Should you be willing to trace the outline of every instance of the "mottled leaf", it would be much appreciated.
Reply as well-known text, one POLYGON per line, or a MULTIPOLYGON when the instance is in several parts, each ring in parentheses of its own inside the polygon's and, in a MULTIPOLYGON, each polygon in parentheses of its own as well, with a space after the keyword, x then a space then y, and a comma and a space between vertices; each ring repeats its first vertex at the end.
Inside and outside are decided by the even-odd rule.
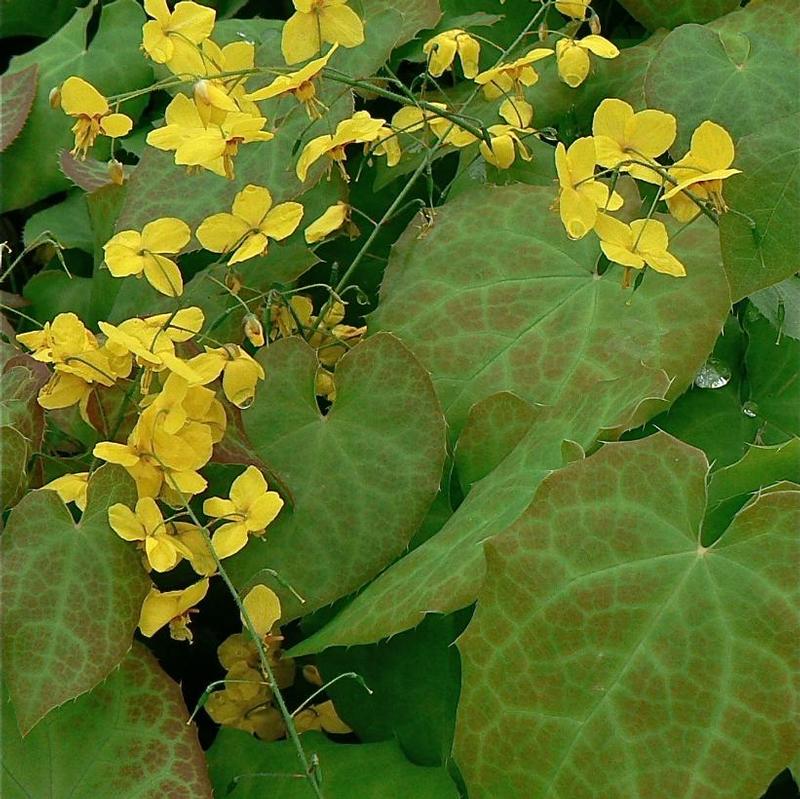
POLYGON ((746 34, 755 31, 774 39, 779 45, 787 48, 796 55, 800 55, 800 6, 793 0, 751 0, 745 7, 711 22, 708 26, 716 30, 746 34))
POLYGON ((240 553, 225 562, 239 587, 254 582, 270 582, 280 594, 286 620, 319 607, 360 587, 401 553, 422 521, 439 487, 445 453, 444 419, 427 373, 406 348, 391 335, 381 335, 357 346, 341 359, 336 370, 336 400, 327 415, 320 415, 314 394, 316 356, 300 338, 282 340, 261 351, 259 357, 269 377, 259 390, 254 405, 242 414, 245 431, 257 455, 282 477, 294 499, 293 508, 286 507, 261 540, 254 540, 240 553), (259 572, 266 568, 273 569, 307 601, 301 607, 284 586, 259 572))
MULTIPOLYGON (((408 762, 395 742, 352 745, 334 743, 320 733, 310 732, 300 737, 306 752, 316 754, 319 759, 318 771, 322 780, 322 792, 326 799, 385 799, 389 797, 413 797, 417 799, 457 799, 458 792, 444 769, 419 767, 408 762)), ((306 799, 314 793, 302 774, 295 749, 289 741, 264 743, 241 731, 225 729, 220 732, 208 753, 209 767, 216 794, 234 799, 260 799, 266 795, 273 799, 306 799)))
POLYGON ((2 795, 8 799, 27 799, 46 796, 52 799, 68 799, 76 797, 118 797, 128 799, 210 799, 212 794, 203 753, 198 743, 195 729, 186 723, 188 716, 179 688, 160 668, 154 656, 137 643, 117 669, 89 693, 56 710, 23 739, 19 734, 14 706, 4 697, 2 712, 3 754, 2 795))
POLYGON ((54 708, 92 689, 119 663, 129 649, 142 602, 151 584, 135 548, 118 537, 108 525, 107 510, 114 502, 135 503, 136 493, 133 482, 120 467, 106 466, 94 473, 89 488, 89 503, 80 522, 75 524, 69 510, 54 491, 42 490, 31 492, 13 509, 1 541, 4 566, 2 617, 6 634, 3 641, 4 677, 12 698, 21 731, 26 734, 54 708))
POLYGON ((3 112, 0 118, 0 152, 6 149, 18 135, 23 128, 30 112, 36 93, 39 67, 36 63, 11 74, 6 73, 0 79, 0 95, 3 99, 3 112))
POLYGON ((112 183, 108 162, 102 162, 88 157, 83 160, 74 158, 68 150, 63 150, 59 156, 59 163, 62 173, 76 186, 87 192, 92 192, 112 183))
POLYGON ((9 425, 1 425, 0 430, 0 511, 13 506, 18 500, 26 488, 27 480, 26 468, 29 457, 29 449, 25 438, 19 431, 9 425))
POLYGON ((702 453, 662 433, 640 441, 609 445, 592 457, 556 472, 544 482, 534 502, 509 532, 487 545, 489 568, 475 616, 459 643, 464 668, 454 750, 472 798, 591 799, 598 796, 704 799, 757 796, 794 755, 795 745, 797 582, 799 492, 772 492, 743 509, 713 547, 702 547, 698 538, 706 501, 706 461, 702 453))

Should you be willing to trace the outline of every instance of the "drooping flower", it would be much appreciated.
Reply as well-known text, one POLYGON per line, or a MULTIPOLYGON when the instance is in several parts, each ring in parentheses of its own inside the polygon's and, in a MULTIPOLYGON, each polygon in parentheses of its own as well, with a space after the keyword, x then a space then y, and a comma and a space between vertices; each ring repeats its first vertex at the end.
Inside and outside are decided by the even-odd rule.
POLYGON ((728 132, 722 126, 710 121, 704 121, 693 133, 689 152, 668 169, 668 174, 676 183, 664 195, 669 209, 674 218, 682 222, 688 222, 700 213, 699 207, 684 191, 689 190, 700 199, 710 201, 717 213, 724 213, 727 209, 722 193, 722 181, 742 171, 730 168, 735 156, 734 144, 728 132))
POLYGON ((439 77, 447 70, 451 69, 455 58, 458 53, 465 78, 472 79, 478 74, 479 66, 480 45, 478 41, 462 29, 451 29, 438 34, 429 39, 423 47, 423 51, 428 58, 428 72, 434 77, 439 77))
POLYGON ((475 82, 483 87, 484 96, 489 100, 511 94, 521 99, 523 95, 523 87, 530 87, 538 81, 539 76, 532 64, 553 54, 553 50, 548 48, 534 48, 520 58, 508 63, 504 63, 482 72, 475 77, 475 82))
POLYGON ((586 13, 589 7, 590 0, 556 0, 555 5, 556 9, 570 18, 583 21, 586 17, 586 13))
MULTIPOLYGON (((269 742, 281 738, 286 731, 282 716, 277 708, 270 704, 271 694, 267 686, 250 697, 241 697, 241 683, 231 683, 225 690, 212 692, 205 706, 206 713, 218 724, 254 734, 261 740, 269 742), (238 693, 235 686, 239 686, 238 693)), ((230 679, 241 679, 241 674, 234 671, 228 673, 230 679)), ((263 683, 264 679, 257 672, 254 672, 263 683)), ((251 674, 250 681, 257 685, 251 674)))
POLYGON ((121 113, 112 112, 106 99, 89 83, 78 77, 69 77, 62 86, 60 92, 60 104, 63 112, 77 119, 71 131, 75 134, 74 147, 70 153, 83 160, 99 134, 115 138, 127 135, 131 130, 133 123, 130 117, 121 113))
POLYGON ((41 487, 44 489, 51 490, 56 492, 64 503, 74 502, 81 511, 85 510, 87 499, 89 472, 66 474, 49 482, 41 487))
POLYGON ((594 141, 590 136, 577 139, 567 150, 562 143, 558 143, 555 155, 556 167, 561 190, 559 197, 559 209, 562 222, 569 237, 573 239, 580 239, 593 229, 599 210, 617 210, 622 207, 623 199, 615 192, 609 193, 609 188, 603 183, 594 179, 594 171, 596 164, 596 153, 594 141))
POLYGON ((181 590, 161 592, 153 586, 145 598, 140 612, 139 629, 145 637, 151 637, 164 626, 169 625, 171 637, 176 640, 192 641, 192 633, 189 627, 191 613, 195 611, 195 606, 205 597, 209 586, 209 580, 205 578, 181 590))
POLYGON ((192 552, 176 537, 165 523, 159 507, 152 498, 144 497, 138 500, 134 511, 122 503, 111 505, 108 510, 109 525, 123 540, 142 542, 148 563, 156 572, 165 572, 175 567, 183 557, 191 559, 192 552))
POLYGON ((480 144, 480 151, 487 162, 500 169, 508 169, 514 162, 518 151, 523 160, 530 161, 532 157, 519 135, 533 134, 533 130, 506 124, 491 125, 488 129, 491 145, 490 147, 484 140, 480 144))
POLYGON ((581 85, 588 75, 591 67, 589 52, 604 59, 611 59, 619 56, 619 50, 613 43, 599 35, 592 34, 580 39, 561 39, 556 44, 556 50, 557 66, 560 77, 568 86, 575 88, 581 85))
POLYGON ((248 313, 244 316, 242 325, 244 334, 250 343, 255 347, 262 347, 265 343, 265 338, 263 326, 261 322, 255 314, 248 313))
POLYGON ((270 309, 271 326, 270 335, 270 341, 280 337, 287 338, 299 331, 312 325, 313 303, 307 297, 296 294, 291 297, 288 303, 284 302, 273 304, 270 309))
POLYGON ((600 239, 601 249, 609 260, 629 268, 642 269, 646 265, 658 272, 678 277, 686 276, 685 267, 675 256, 668 252, 669 243, 667 230, 661 221, 652 219, 635 220, 629 225, 606 214, 600 213, 595 224, 595 231, 600 239))
POLYGON ((273 207, 271 194, 266 188, 248 184, 235 196, 231 213, 218 213, 206 218, 200 225, 196 233, 197 238, 205 249, 217 253, 234 252, 228 261, 229 266, 267 253, 269 239, 280 240, 287 238, 297 229, 304 212, 302 204, 294 202, 281 203, 273 207))
POLYGON ((338 42, 322 57, 312 61, 298 71, 279 76, 267 86, 244 96, 249 101, 260 101, 289 95, 293 97, 304 106, 309 117, 315 119, 321 116, 319 109, 321 105, 316 97, 316 88, 313 82, 321 75, 323 70, 338 47, 338 42))
POLYGON ((499 109, 500 116, 504 119, 507 124, 519 129, 529 127, 533 119, 534 110, 532 105, 523 99, 512 97, 508 97, 501 105, 499 109))
POLYGON ((169 217, 156 220, 145 225, 141 232, 134 230, 124 230, 113 236, 104 246, 105 263, 113 276, 122 277, 133 275, 139 277, 143 275, 154 288, 161 293, 171 297, 180 296, 183 292, 183 282, 180 271, 175 261, 164 256, 177 254, 184 248, 191 238, 191 231, 188 225, 180 219, 169 217))
POLYGON ((227 499, 216 497, 205 500, 202 511, 208 516, 226 521, 213 534, 212 543, 219 558, 226 558, 241 550, 246 545, 249 534, 259 536, 263 534, 266 528, 277 516, 283 506, 283 501, 276 491, 268 491, 267 483, 260 471, 253 466, 248 466, 246 470, 234 480, 227 499))
MULTIPOLYGON (((430 108, 423 108, 416 106, 404 106, 393 115, 391 123, 392 129, 397 133, 413 133, 423 129, 429 129, 444 144, 449 144, 456 147, 464 147, 475 142, 476 137, 450 120, 438 114, 430 108)), ((447 105, 433 101, 430 105, 447 111, 447 105)))
MULTIPOLYGON (((282 611, 280 601, 274 591, 262 584, 258 584, 249 591, 242 601, 244 608, 255 631, 262 639, 267 636, 280 619, 282 611)), ((241 622, 245 624, 244 617, 241 622)))
POLYGON ((346 0, 293 0, 296 11, 286 22, 283 29, 281 43, 282 53, 287 64, 299 63, 321 53, 323 43, 337 43, 346 48, 356 47, 364 42, 364 30, 362 21, 356 13, 346 4, 346 0))
POLYGON ((239 408, 249 407, 254 398, 257 381, 266 378, 263 366, 238 345, 229 344, 218 348, 205 347, 205 352, 196 356, 189 361, 189 366, 199 377, 199 382, 204 385, 222 375, 223 392, 228 400, 239 408))
POLYGON ((311 730, 323 731, 334 734, 346 734, 352 732, 351 728, 341 720, 336 711, 332 701, 328 700, 319 704, 310 706, 302 710, 294 716, 295 727, 298 733, 302 733, 311 730))
POLYGON ((170 63, 174 58, 187 57, 185 51, 197 53, 197 47, 212 34, 215 21, 215 10, 188 0, 183 0, 175 5, 174 11, 170 13, 166 0, 144 0, 144 10, 152 19, 145 23, 142 28, 143 40, 142 47, 151 59, 157 63, 170 63))
POLYGON ((308 142, 303 149, 296 165, 296 172, 298 179, 305 182, 309 167, 322 157, 326 156, 330 159, 329 170, 334 162, 338 165, 344 179, 349 182, 349 177, 344 168, 343 164, 346 159, 345 149, 348 144, 373 142, 378 139, 385 124, 385 120, 372 118, 368 111, 358 111, 351 118, 341 121, 337 126, 334 135, 325 134, 315 138, 308 142))
POLYGON ((674 116, 659 110, 649 109, 636 113, 630 105, 622 100, 610 98, 602 101, 594 113, 593 130, 598 164, 608 168, 618 168, 622 172, 628 172, 632 177, 660 185, 664 181, 656 171, 644 165, 624 163, 631 160, 653 161, 669 149, 676 137, 676 121, 674 116))
POLYGON ((343 201, 339 201, 328 207, 323 214, 305 229, 304 236, 307 243, 312 244, 321 241, 332 233, 346 226, 351 226, 351 206, 343 201))
POLYGON ((150 132, 147 137, 147 143, 160 150, 175 150, 175 164, 190 166, 198 166, 230 179, 235 176, 233 161, 241 144, 257 141, 270 141, 275 135, 263 130, 267 119, 240 112, 226 114, 223 120, 217 124, 211 123, 206 126, 195 103, 185 95, 179 93, 170 103, 165 112, 166 125, 150 132))

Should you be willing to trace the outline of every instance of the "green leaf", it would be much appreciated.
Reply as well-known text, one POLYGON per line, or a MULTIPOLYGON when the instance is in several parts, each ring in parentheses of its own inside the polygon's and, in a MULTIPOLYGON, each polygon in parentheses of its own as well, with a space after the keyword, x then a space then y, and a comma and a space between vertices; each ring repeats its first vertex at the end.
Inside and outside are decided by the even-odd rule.
POLYGON ((429 766, 445 764, 450 758, 460 681, 460 665, 457 650, 452 644, 463 629, 467 620, 463 615, 450 615, 444 617, 430 616, 415 628, 376 645, 330 649, 319 655, 316 661, 325 683, 346 672, 355 672, 363 678, 371 693, 354 679, 340 679, 326 690, 334 702, 338 715, 354 729, 361 741, 367 742, 396 739, 409 759, 418 764, 429 766))
POLYGON ((677 117, 678 137, 672 151, 680 156, 688 149, 692 132, 704 120, 711 120, 723 126, 737 142, 742 137, 759 130, 776 119, 800 111, 800 94, 797 90, 797 81, 791 78, 796 72, 796 58, 791 52, 778 46, 775 41, 757 32, 736 35, 745 36, 750 49, 742 64, 727 49, 720 33, 699 25, 684 25, 670 33, 662 42, 648 70, 645 85, 645 94, 648 106, 668 111, 677 117))
POLYGON ((467 192, 438 210, 431 230, 420 239, 418 221, 414 220, 393 250, 383 283, 380 306, 370 318, 370 330, 388 330, 404 340, 431 373, 454 435, 461 430, 471 405, 498 391, 512 391, 525 400, 546 405, 569 402, 587 383, 639 373, 642 364, 666 372, 674 380, 671 393, 675 397, 690 381, 712 347, 729 309, 714 229, 703 224, 687 229, 673 246, 686 265, 689 277, 677 280, 649 272, 640 289, 632 295, 620 289, 621 269, 613 266, 600 278, 594 272, 600 249, 594 237, 570 242, 552 205, 556 197, 555 189, 521 185, 497 188, 487 187, 467 192))
POLYGON ((41 240, 46 233, 65 248, 77 248, 90 253, 93 251, 94 239, 85 194, 80 190, 74 190, 62 201, 31 216, 25 225, 24 232, 24 239, 26 246, 30 246, 37 238, 41 240))
POLYGON ((796 55, 800 55, 800 25, 798 25, 798 6, 795 0, 751 0, 745 7, 713 21, 708 27, 721 31, 748 33, 755 31, 775 40, 776 43, 792 52, 796 55))
POLYGON ((0 118, 0 152, 6 149, 18 135, 23 128, 30 112, 36 93, 39 68, 36 63, 28 67, 12 74, 4 74, 0 79, 0 94, 3 98, 3 114, 0 118))
POLYGON ((767 318, 776 330, 782 335, 786 335, 796 340, 800 340, 800 277, 792 276, 781 282, 752 294, 749 299, 762 315, 767 318))
POLYGON ((121 468, 105 466, 94 473, 89 486, 89 502, 80 522, 75 524, 69 511, 55 492, 46 490, 31 491, 13 510, 1 540, 5 580, 2 587, 4 628, 15 632, 3 640, 4 673, 21 731, 26 735, 50 710, 88 691, 109 674, 129 650, 143 599, 151 584, 135 548, 118 537, 108 524, 107 511, 112 503, 135 504, 136 492, 133 482, 121 468))
POLYGON ((269 377, 258 392, 254 405, 242 414, 245 432, 259 458, 281 477, 293 499, 293 508, 286 507, 261 540, 253 540, 241 553, 225 561, 229 572, 239 587, 256 582, 268 583, 281 595, 284 622, 328 603, 359 588, 403 551, 426 513, 438 489, 445 455, 445 424, 429 376, 411 353, 391 335, 380 335, 358 345, 343 357, 336 368, 336 400, 325 417, 319 413, 313 387, 317 365, 315 352, 299 338, 284 339, 260 351, 259 357, 269 377), (260 573, 262 569, 273 569, 306 600, 303 606, 279 583, 260 573))
POLYGON ((75 0, 37 0, 36 11, 32 14, 29 0, 3 0, 3 11, 0 17, 0 37, 23 36, 34 36, 44 38, 50 36, 69 20, 76 8, 75 0))
POLYGON ((454 750, 472 798, 587 799, 598 796, 669 796, 710 799, 757 796, 794 755, 794 667, 798 585, 794 568, 800 555, 796 530, 800 491, 771 493, 743 509, 711 549, 700 546, 699 535, 706 499, 707 462, 701 452, 660 433, 641 441, 605 446, 598 454, 550 475, 526 512, 508 533, 487 545, 488 571, 475 616, 459 642, 464 672, 454 750))
POLYGON ((779 443, 795 436, 800 436, 800 377, 796 366, 800 363, 800 342, 787 337, 779 337, 767 320, 754 313, 755 318, 747 318, 745 326, 749 339, 746 357, 746 366, 750 391, 748 409, 763 426, 760 432, 760 443, 771 444, 779 443))
POLYGON ((136 644, 123 660, 119 668, 89 693, 53 712, 23 739, 18 733, 14 708, 4 696, 2 718, 4 767, 2 777, 2 794, 7 799, 94 797, 117 796, 126 799, 147 799, 151 797, 190 796, 194 799, 211 799, 212 793, 203 756, 195 729, 186 724, 188 716, 179 687, 162 671, 154 657, 143 646, 136 644))
POLYGON ((779 282, 800 270, 800 228, 796 223, 800 210, 800 113, 774 120, 738 141, 735 166, 743 171, 729 180, 725 188, 726 202, 733 211, 723 215, 720 220, 721 247, 734 302, 757 290, 779 282))
POLYGON ((735 515, 755 493, 785 481, 800 483, 800 439, 795 438, 783 444, 770 447, 754 446, 736 463, 712 473, 708 487, 708 504, 702 530, 702 543, 707 546, 716 541, 729 525, 735 515))
POLYGON ((91 322, 91 301, 93 282, 91 278, 68 275, 60 269, 46 269, 33 276, 25 285, 23 295, 31 304, 26 311, 28 315, 42 323, 50 321, 59 313, 73 312, 83 319, 91 322))
POLYGON ((540 409, 510 392, 501 392, 490 396, 472 406, 466 423, 455 448, 455 466, 462 489, 466 493, 472 485, 488 475, 506 458, 530 429, 540 409))
POLYGON ((464 501, 439 532, 390 567, 369 585, 324 628, 293 648, 293 655, 317 652, 329 647, 373 642, 415 626, 429 613, 450 613, 473 602, 482 583, 485 567, 483 543, 514 522, 529 504, 542 480, 564 462, 562 442, 570 442, 566 450, 589 449, 602 437, 613 437, 623 430, 639 424, 653 412, 650 403, 641 398, 661 396, 667 390, 668 382, 664 373, 644 373, 635 377, 587 384, 579 399, 568 404, 542 409, 525 437, 494 470, 474 486, 464 501))
POLYGON ((715 19, 730 12, 739 7, 741 0, 620 0, 621 5, 636 19, 651 31, 660 28, 673 28, 686 23, 704 23, 715 19))
MULTIPOLYGON (((458 793, 444 769, 419 767, 406 761, 397 745, 392 742, 353 745, 333 743, 321 733, 309 732, 300 737, 306 752, 317 754, 325 799, 385 799, 389 797, 413 797, 417 799, 457 799, 458 793)), ((208 753, 209 768, 216 795, 233 799, 260 799, 267 795, 272 799, 307 799, 313 792, 301 773, 295 749, 289 741, 264 743, 246 733, 230 729, 222 729, 208 753)))
MULTIPOLYGON (((102 7, 98 31, 87 48, 86 33, 95 3, 78 9, 70 21, 55 35, 29 52, 11 59, 9 70, 15 72, 32 64, 38 64, 40 69, 38 89, 30 116, 22 132, 0 159, 3 174, 2 209, 6 211, 26 206, 70 186, 68 179, 61 173, 58 160, 59 150, 72 148, 73 136, 70 129, 74 121, 61 111, 51 109, 48 98, 50 91, 71 75, 82 76, 106 96, 146 86, 152 81, 152 69, 139 47, 145 15, 140 5, 133 0, 116 0, 102 7), (36 180, 29 179, 35 172, 36 180)), ((125 113, 136 116, 143 106, 143 101, 138 100, 121 107, 125 113)), ((105 145, 100 145, 100 153, 106 152, 105 145)))
POLYGON ((3 424, 0 428, 0 511, 13 506, 23 494, 27 485, 27 465, 29 457, 29 447, 24 437, 17 429, 3 424))

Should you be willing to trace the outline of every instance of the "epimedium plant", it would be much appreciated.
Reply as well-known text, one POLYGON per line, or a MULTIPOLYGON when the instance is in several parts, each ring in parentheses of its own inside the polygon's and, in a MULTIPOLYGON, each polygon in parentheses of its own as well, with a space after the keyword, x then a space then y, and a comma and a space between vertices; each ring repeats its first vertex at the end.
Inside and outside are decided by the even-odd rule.
MULTIPOLYGON (((294 0, 285 21, 254 16, 253 4, 116 0, 90 3, 33 50, 13 57, 2 81, 3 210, 25 227, 3 263, 2 447, 3 795, 184 796, 450 797, 759 796, 794 757, 797 520, 800 509, 798 137, 797 9, 790 0, 735 1, 443 0, 294 0)), ((25 31, 24 14, 10 14, 13 36, 25 31)))

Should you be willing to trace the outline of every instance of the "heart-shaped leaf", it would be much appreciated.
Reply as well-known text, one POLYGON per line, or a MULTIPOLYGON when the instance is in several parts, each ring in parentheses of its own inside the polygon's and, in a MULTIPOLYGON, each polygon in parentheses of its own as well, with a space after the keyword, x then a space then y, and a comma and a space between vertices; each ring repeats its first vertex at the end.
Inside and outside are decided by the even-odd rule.
POLYGON ((540 799, 646 796, 715 799, 758 796, 795 753, 797 584, 795 571, 800 551, 796 530, 800 491, 769 493, 743 509, 713 547, 702 547, 699 535, 705 506, 707 462, 702 453, 662 433, 639 441, 605 446, 600 452, 549 477, 524 515, 506 534, 487 544, 488 570, 474 618, 458 643, 463 663, 462 696, 458 713, 455 752, 472 798, 481 799, 525 796, 540 799))
POLYGON ((90 481, 87 507, 79 524, 75 524, 69 510, 54 491, 40 490, 28 493, 13 510, 0 542, 3 564, 2 602, 4 677, 13 700, 20 729, 25 734, 52 709, 88 691, 109 674, 129 650, 143 600, 151 584, 135 548, 118 537, 108 524, 107 508, 118 501, 132 506, 136 500, 136 486, 120 467, 104 466, 95 472, 90 481))
POLYGON ((660 28, 673 28, 686 23, 704 23, 715 19, 736 9, 740 4, 739 0, 670 0, 666 3, 661 0, 621 0, 621 5, 636 19, 651 31, 660 28))
POLYGON ((212 794, 203 753, 199 745, 195 728, 187 724, 188 715, 178 686, 164 673, 148 650, 137 643, 117 670, 90 692, 53 712, 23 739, 18 732, 14 706, 4 696, 2 710, 3 755, 2 794, 6 797, 50 797, 54 799, 68 799, 76 797, 122 797, 132 799, 175 796, 210 799, 212 794))
POLYGON ((704 224, 690 228, 674 244, 675 253, 685 261, 688 277, 678 280, 650 273, 633 297, 620 289, 621 269, 612 266, 601 278, 594 272, 600 249, 594 237, 570 242, 552 208, 555 190, 536 186, 485 187, 465 193, 438 210, 433 227, 422 237, 414 221, 393 251, 381 291, 381 303, 370 319, 370 329, 392 331, 407 343, 431 373, 453 432, 459 432, 473 403, 500 391, 511 391, 528 401, 548 405, 571 402, 572 395, 592 382, 637 374, 642 364, 665 371, 673 379, 672 396, 676 396, 690 381, 712 347, 729 309, 715 231, 704 224))
POLYGON ((286 507, 261 540, 253 540, 242 552, 225 562, 239 586, 252 581, 269 583, 281 596, 285 620, 328 603, 355 590, 400 555, 423 518, 438 489, 445 456, 445 424, 429 376, 406 347, 391 335, 378 335, 357 346, 342 358, 336 369, 336 401, 324 417, 318 409, 313 387, 317 365, 315 352, 298 337, 280 341, 261 351, 267 378, 252 407, 242 413, 245 432, 259 458, 281 476, 294 500, 294 507, 286 507), (260 570, 273 569, 306 600, 302 607, 281 583, 271 582, 260 570))

